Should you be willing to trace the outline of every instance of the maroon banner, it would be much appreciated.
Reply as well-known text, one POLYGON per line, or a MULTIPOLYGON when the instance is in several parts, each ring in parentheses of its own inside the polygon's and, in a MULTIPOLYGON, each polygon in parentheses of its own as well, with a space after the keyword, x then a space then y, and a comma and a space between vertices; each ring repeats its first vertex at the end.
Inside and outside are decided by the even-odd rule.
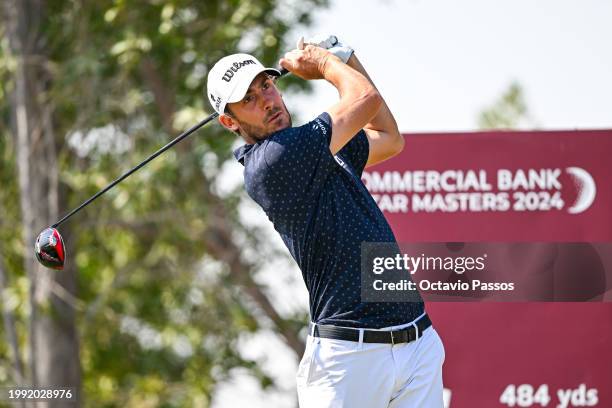
MULTIPOLYGON (((447 134, 406 134, 406 146, 402 154, 380 165, 369 168, 364 172, 363 180, 391 224, 398 242, 585 242, 612 242, 612 159, 612 130, 588 131, 537 131, 523 132, 505 131, 447 134)), ((427 309, 446 346, 445 378, 446 398, 450 407, 612 407, 611 367, 612 359, 612 303, 427 303, 427 309)), ((517 260, 514 266, 518 273, 541 259, 525 257, 517 260)), ((612 300, 612 294, 608 290, 601 299, 612 300)))
POLYGON ((402 154, 376 167, 368 168, 364 175, 363 180, 394 227, 398 241, 465 241, 484 240, 507 241, 604 241, 612 239, 612 189, 609 181, 612 168, 612 131, 596 131, 522 132, 492 132, 449 134, 423 134, 406 136, 406 148, 402 154))

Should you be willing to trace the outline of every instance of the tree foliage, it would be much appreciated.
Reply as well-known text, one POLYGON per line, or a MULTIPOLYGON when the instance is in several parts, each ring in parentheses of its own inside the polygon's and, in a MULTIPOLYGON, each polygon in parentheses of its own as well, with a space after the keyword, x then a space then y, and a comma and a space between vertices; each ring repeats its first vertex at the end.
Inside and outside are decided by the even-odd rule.
MULTIPOLYGON (((236 137, 211 124, 140 170, 71 220, 62 232, 69 248, 68 259, 78 267, 78 289, 76 297, 64 292, 65 299, 76 311, 81 348, 84 406, 208 406, 216 383, 226 378, 234 367, 246 367, 265 387, 273 385, 270 377, 253 361, 244 360, 236 346, 241 334, 255 331, 263 323, 275 328, 297 354, 301 349, 296 322, 305 316, 280 316, 254 277, 267 256, 277 256, 260 233, 243 229, 238 220, 238 206, 244 196, 240 189, 220 195, 216 185, 236 137), (262 255, 260 259, 244 256, 246 250, 262 255)), ((291 1, 262 0, 222 1, 118 0, 111 2, 50 0, 43 23, 45 55, 40 56, 48 74, 48 89, 37 96, 52 108, 60 173, 61 213, 76 206, 186 128, 211 113, 204 91, 207 71, 216 60, 233 51, 249 52, 271 66, 294 39, 285 40, 292 29, 309 24, 310 11, 326 4, 325 0, 291 1)), ((0 260, 8 277, 3 303, 15 315, 23 359, 27 359, 28 284, 21 260, 33 243, 22 242, 14 145, 9 129, 14 62, 3 35, 0 54, 0 111, 3 123, 0 136, 0 260)), ((0 330, 0 384, 12 384, 10 350, 0 330)), ((289 77, 280 84, 288 90, 307 90, 308 83, 289 77)))
POLYGON ((529 114, 522 86, 517 82, 512 82, 500 97, 492 104, 488 107, 482 110, 478 117, 478 125, 480 129, 511 129, 524 126, 535 127, 535 123, 529 114))

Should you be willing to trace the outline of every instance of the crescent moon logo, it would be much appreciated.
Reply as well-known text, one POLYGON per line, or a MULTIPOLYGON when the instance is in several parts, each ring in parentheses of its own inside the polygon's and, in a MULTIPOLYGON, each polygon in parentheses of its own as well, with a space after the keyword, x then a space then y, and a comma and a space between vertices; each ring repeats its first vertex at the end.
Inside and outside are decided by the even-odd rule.
POLYGON ((577 188, 577 197, 573 205, 568 210, 569 213, 574 214, 582 213, 590 207, 594 200, 596 195, 596 185, 591 175, 584 169, 577 167, 569 167, 565 170, 572 178, 577 188))

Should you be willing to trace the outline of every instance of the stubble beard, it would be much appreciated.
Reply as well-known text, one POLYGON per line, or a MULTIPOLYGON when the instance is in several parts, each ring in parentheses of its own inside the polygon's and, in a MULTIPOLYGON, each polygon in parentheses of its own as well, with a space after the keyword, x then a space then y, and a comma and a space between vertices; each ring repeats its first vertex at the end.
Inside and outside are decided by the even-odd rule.
POLYGON ((278 109, 273 110, 268 113, 264 119, 264 123, 268 122, 269 118, 276 114, 280 111, 284 111, 288 118, 288 123, 285 127, 273 131, 269 131, 265 126, 257 125, 239 121, 238 122, 241 128, 241 134, 247 141, 250 139, 256 141, 261 141, 266 139, 272 134, 292 126, 292 120, 291 116, 288 111, 284 102, 282 100, 283 107, 278 109))

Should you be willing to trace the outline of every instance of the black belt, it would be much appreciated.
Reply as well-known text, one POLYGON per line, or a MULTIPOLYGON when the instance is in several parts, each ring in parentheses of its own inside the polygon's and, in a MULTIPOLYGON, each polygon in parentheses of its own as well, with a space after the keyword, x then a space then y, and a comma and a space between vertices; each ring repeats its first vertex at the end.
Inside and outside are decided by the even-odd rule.
MULTIPOLYGON (((378 343, 391 344, 408 343, 422 336, 423 331, 432 325, 431 321, 427 314, 412 325, 400 330, 390 331, 378 331, 363 329, 363 343, 378 343)), ((339 327, 331 325, 315 325, 314 332, 312 326, 312 321, 309 325, 309 333, 315 337, 352 341, 359 342, 359 335, 360 329, 339 327)))

